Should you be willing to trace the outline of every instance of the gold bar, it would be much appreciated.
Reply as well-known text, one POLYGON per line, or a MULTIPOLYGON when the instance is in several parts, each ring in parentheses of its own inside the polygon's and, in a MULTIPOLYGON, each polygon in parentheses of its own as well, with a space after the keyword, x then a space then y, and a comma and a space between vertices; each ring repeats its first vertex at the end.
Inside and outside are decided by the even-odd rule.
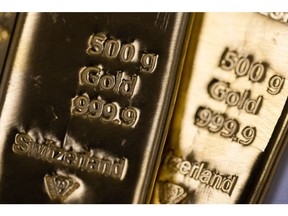
POLYGON ((287 142, 288 122, 287 112, 288 108, 287 96, 288 92, 288 66, 287 39, 288 29, 283 19, 268 17, 255 13, 206 13, 196 15, 195 25, 199 26, 199 32, 193 32, 187 57, 183 77, 167 145, 155 188, 152 203, 258 203, 262 201, 278 161, 287 142))
POLYGON ((0 98, 0 203, 147 203, 151 195, 158 165, 163 147, 177 90, 178 82, 188 43, 191 14, 183 13, 30 13, 19 15, 15 32, 1 83, 0 98))

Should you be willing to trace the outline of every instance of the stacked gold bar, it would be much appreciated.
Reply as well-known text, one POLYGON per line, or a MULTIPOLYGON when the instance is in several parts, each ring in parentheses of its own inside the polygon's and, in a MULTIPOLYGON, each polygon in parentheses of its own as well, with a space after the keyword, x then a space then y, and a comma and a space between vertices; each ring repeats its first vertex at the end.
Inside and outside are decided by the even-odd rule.
POLYGON ((199 31, 193 33, 184 73, 168 141, 154 192, 153 203, 257 203, 261 201, 279 158, 283 149, 287 132, 287 97, 288 93, 287 72, 288 67, 287 40, 288 29, 284 23, 286 14, 282 15, 283 19, 263 15, 255 13, 208 13, 196 15, 195 25, 199 26, 199 31))

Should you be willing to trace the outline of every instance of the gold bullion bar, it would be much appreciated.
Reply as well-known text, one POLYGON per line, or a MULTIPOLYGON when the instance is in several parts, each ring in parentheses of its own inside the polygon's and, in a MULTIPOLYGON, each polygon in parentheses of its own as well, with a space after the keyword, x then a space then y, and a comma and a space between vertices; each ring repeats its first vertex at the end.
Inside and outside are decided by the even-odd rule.
POLYGON ((0 203, 147 203, 151 195, 162 150, 176 94, 180 74, 188 42, 192 16, 187 13, 29 13, 19 14, 11 48, 5 65, 0 94, 0 203))
POLYGON ((262 15, 258 13, 206 13, 196 15, 194 26, 198 26, 199 32, 194 31, 190 44, 182 81, 168 141, 154 191, 152 203, 257 203, 261 202, 287 140, 288 80, 287 41, 288 27, 280 19, 262 15))

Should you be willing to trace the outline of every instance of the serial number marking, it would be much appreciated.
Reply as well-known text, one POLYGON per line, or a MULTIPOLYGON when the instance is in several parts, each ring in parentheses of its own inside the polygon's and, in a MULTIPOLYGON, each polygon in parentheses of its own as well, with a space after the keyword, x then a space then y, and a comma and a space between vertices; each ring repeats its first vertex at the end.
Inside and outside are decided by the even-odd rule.
POLYGON ((225 138, 230 138, 232 141, 237 142, 245 146, 250 145, 254 140, 256 136, 256 129, 255 127, 247 126, 242 129, 241 134, 242 135, 244 139, 239 138, 239 136, 237 136, 237 132, 238 134, 240 128, 240 124, 238 120, 229 118, 226 114, 222 113, 219 113, 214 111, 209 108, 203 107, 200 106, 197 111, 195 116, 194 123, 197 126, 201 128, 206 128, 209 132, 214 133, 219 133, 220 131, 220 135, 225 138))
POLYGON ((79 75, 80 79, 80 84, 90 86, 95 88, 98 87, 97 89, 98 91, 102 90, 105 91, 111 90, 116 93, 124 96, 131 97, 133 96, 135 88, 139 79, 137 75, 130 75, 126 74, 121 71, 117 71, 117 75, 113 75, 106 73, 104 73, 102 67, 100 66, 96 66, 94 67, 85 67, 81 70, 79 75))
MULTIPOLYGON (((88 43, 88 47, 86 51, 88 55, 102 55, 110 59, 114 59, 118 57, 122 62, 130 62, 134 61, 137 52, 136 47, 132 44, 134 43, 121 44, 121 43, 120 39, 108 38, 105 33, 98 33, 96 34, 92 34, 89 39, 88 43)), ((152 73, 154 72, 157 66, 158 60, 158 55, 157 55, 153 53, 144 53, 146 54, 142 54, 140 61, 141 64, 140 69, 141 72, 152 73)))
POLYGON ((92 99, 91 101, 88 95, 82 94, 84 95, 76 96, 72 101, 72 114, 83 117, 87 117, 91 119, 96 119, 98 118, 104 122, 109 122, 113 123, 117 125, 121 125, 126 127, 130 127, 134 128, 137 123, 139 116, 137 109, 129 106, 123 109, 115 102, 107 103, 99 97, 98 99, 92 99))
POLYGON ((187 160, 185 160, 177 156, 173 155, 173 153, 169 152, 165 159, 165 162, 170 169, 181 174, 186 177, 199 181, 203 184, 207 185, 217 190, 219 190, 231 196, 232 193, 234 189, 238 179, 238 175, 234 175, 220 174, 216 169, 210 170, 205 166, 207 166, 205 162, 191 162, 187 160))
POLYGON ((36 143, 28 134, 24 133, 18 133, 15 137, 15 141, 12 146, 13 152, 20 155, 24 155, 52 163, 59 164, 63 165, 68 167, 75 168, 89 172, 111 177, 119 180, 123 180, 126 174, 128 166, 128 160, 125 158, 117 158, 110 156, 104 157, 102 158, 94 155, 97 150, 92 150, 89 152, 79 152, 72 150, 67 150, 57 146, 56 142, 50 139, 45 141, 45 143, 36 143))

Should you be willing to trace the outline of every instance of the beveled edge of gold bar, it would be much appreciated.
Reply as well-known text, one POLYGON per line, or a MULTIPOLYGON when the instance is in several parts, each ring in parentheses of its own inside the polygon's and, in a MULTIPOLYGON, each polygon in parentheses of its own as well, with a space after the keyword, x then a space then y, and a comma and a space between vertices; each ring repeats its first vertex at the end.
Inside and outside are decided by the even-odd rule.
POLYGON ((12 39, 15 31, 16 22, 18 14, 16 13, 4 12, 0 12, 0 16, 2 16, 2 20, 0 19, 0 52, 2 52, 3 56, 0 55, 0 83, 4 73, 4 70, 7 58, 11 44, 12 39), (2 25, 2 21, 4 20, 4 25, 2 25), (1 48, 1 44, 2 42, 2 46, 1 48), (2 47, 3 50, 1 50, 2 47))
MULTIPOLYGON (((177 112, 184 113, 180 111, 185 107, 181 106, 176 106, 176 102, 182 98, 185 98, 186 94, 185 86, 187 87, 190 79, 191 73, 185 73, 185 71, 191 71, 193 61, 197 44, 197 40, 190 40, 195 38, 198 39, 199 31, 201 28, 202 19, 204 14, 199 12, 192 13, 189 21, 186 35, 181 55, 181 60, 179 64, 176 82, 174 88, 178 90, 174 92, 172 98, 171 106, 169 111, 170 115, 167 116, 167 123, 165 126, 162 138, 160 149, 161 155, 156 163, 155 174, 153 178, 153 185, 151 185, 147 202, 153 204, 153 195, 155 188, 155 186, 161 163, 164 158, 165 154, 165 149, 169 147, 169 142, 165 142, 169 139, 169 130, 173 129, 174 130, 178 129, 173 127, 177 124, 170 124, 175 121, 173 113, 177 112), (192 59, 192 61, 187 62, 187 59, 192 59)), ((178 118, 179 121, 182 118, 178 118)))
POLYGON ((251 199, 250 203, 261 203, 263 202, 266 195, 273 179, 275 173, 277 169, 282 157, 286 147, 288 147, 288 135, 287 137, 288 131, 288 99, 287 97, 286 102, 281 115, 278 121, 271 137, 269 141, 268 148, 271 147, 270 154, 266 155, 267 159, 271 163, 266 163, 263 168, 266 172, 262 172, 259 180, 259 184, 257 184, 256 190, 251 199), (270 146, 271 143, 278 143, 278 145, 272 145, 270 146))
MULTIPOLYGON (((5 55, 4 63, 2 68, 0 68, 0 99, 1 99, 3 95, 6 95, 7 91, 7 86, 6 84, 8 79, 9 79, 7 71, 10 69, 12 60, 15 56, 15 54, 14 50, 17 48, 18 44, 18 40, 20 37, 20 33, 18 32, 22 31, 22 25, 24 21, 23 16, 27 13, 16 13, 14 23, 13 30, 10 37, 9 46, 5 55)), ((4 101, 0 100, 0 111, 2 111, 4 103, 4 101)), ((0 120, 1 118, 1 112, 0 114, 0 120)))
MULTIPOLYGON (((193 65, 195 58, 199 38, 201 29, 202 29, 202 24, 204 16, 204 12, 196 12, 198 13, 194 13, 193 25, 190 36, 189 42, 185 59, 189 59, 189 61, 185 60, 183 67, 181 81, 177 97, 177 105, 175 108, 174 113, 178 113, 177 115, 173 115, 172 120, 175 124, 174 123, 170 125, 170 130, 172 130, 176 134, 180 132, 181 128, 179 128, 184 112, 185 107, 183 102, 186 100, 187 92, 188 87, 190 82, 191 76, 193 76, 193 72, 191 73, 193 65)), ((171 142, 167 143, 167 147, 170 148, 169 143, 174 143, 178 141, 174 139, 177 137, 175 136, 171 136, 171 142)), ((176 103, 176 99, 174 102, 176 103)), ((168 133, 168 137, 170 137, 169 135, 168 133)))
POLYGON ((157 178, 158 173, 162 159, 164 147, 166 146, 165 144, 169 129, 171 123, 178 93, 179 90, 180 92, 180 82, 182 78, 182 73, 184 69, 184 66, 186 61, 190 40, 191 35, 194 30, 195 13, 190 13, 190 17, 188 21, 187 26, 186 32, 184 38, 182 49, 180 56, 180 60, 178 64, 177 75, 176 79, 173 93, 171 99, 171 103, 168 112, 169 113, 167 117, 165 122, 166 122, 163 132, 159 148, 159 153, 158 160, 156 160, 155 167, 153 171, 152 180, 149 189, 146 201, 146 203, 151 203, 152 196, 153 194, 154 188, 157 178))

